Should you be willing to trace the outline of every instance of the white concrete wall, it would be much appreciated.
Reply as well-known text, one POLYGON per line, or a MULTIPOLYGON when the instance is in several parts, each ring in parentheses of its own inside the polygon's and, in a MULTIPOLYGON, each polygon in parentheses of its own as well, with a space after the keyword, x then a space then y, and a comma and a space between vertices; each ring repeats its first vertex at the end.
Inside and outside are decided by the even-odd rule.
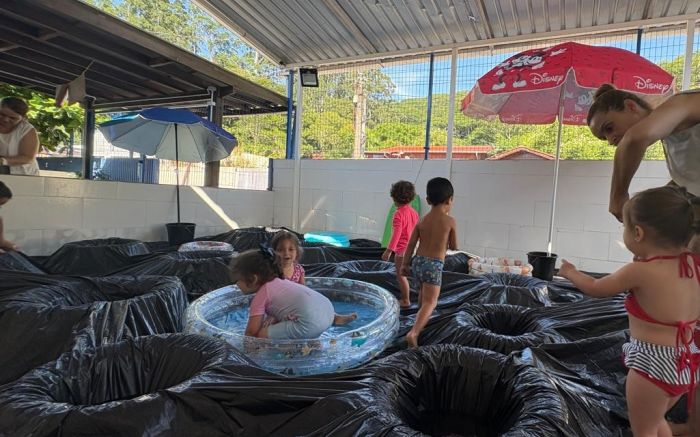
MULTIPOLYGON (((456 194, 452 215, 458 220, 458 238, 461 248, 478 255, 524 257, 527 251, 546 249, 554 163, 550 161, 453 161, 451 178, 456 194)), ((389 195, 390 185, 401 178, 414 182, 421 197, 425 200, 425 186, 429 178, 448 175, 447 164, 442 160, 421 161, 417 160, 301 160, 300 231, 329 230, 344 232, 355 238, 380 239, 391 202, 389 195)), ((611 161, 563 161, 561 165, 553 242, 553 251, 588 271, 611 272, 632 258, 622 243, 622 226, 606 211, 612 167, 611 161)), ((277 160, 274 164, 274 225, 292 226, 293 161, 277 160)), ((664 162, 643 162, 631 186, 632 192, 668 183, 670 179, 664 162)), ((428 207, 424 201, 422 210, 427 211, 428 207)))
MULTIPOLYGON (((177 221, 175 186, 38 177, 1 175, 0 179, 10 187, 14 195, 13 199, 0 210, 0 215, 4 218, 6 238, 19 245, 22 251, 31 255, 48 255, 67 242, 86 239, 111 237, 132 238, 147 241, 159 241, 168 239, 164 224, 177 221)), ((197 223, 196 236, 210 235, 227 231, 238 226, 271 225, 273 218, 273 192, 262 191, 181 187, 181 221, 197 223)))

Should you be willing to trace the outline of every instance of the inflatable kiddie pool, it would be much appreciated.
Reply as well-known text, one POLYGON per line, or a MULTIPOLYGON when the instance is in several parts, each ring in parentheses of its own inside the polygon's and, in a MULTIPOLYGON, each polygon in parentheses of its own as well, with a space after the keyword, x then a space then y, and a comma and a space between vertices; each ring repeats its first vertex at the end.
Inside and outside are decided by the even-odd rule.
POLYGON ((385 349, 397 333, 399 325, 399 311, 398 302, 391 293, 378 286, 360 281, 342 278, 306 278, 306 285, 331 299, 337 314, 357 312, 359 318, 341 327, 332 326, 318 338, 290 340, 252 338, 244 335, 248 317, 248 308, 254 295, 243 295, 236 286, 228 286, 211 292, 193 302, 188 309, 186 332, 221 338, 243 352, 258 365, 273 372, 290 375, 306 375, 326 373, 352 368, 368 361, 385 349))

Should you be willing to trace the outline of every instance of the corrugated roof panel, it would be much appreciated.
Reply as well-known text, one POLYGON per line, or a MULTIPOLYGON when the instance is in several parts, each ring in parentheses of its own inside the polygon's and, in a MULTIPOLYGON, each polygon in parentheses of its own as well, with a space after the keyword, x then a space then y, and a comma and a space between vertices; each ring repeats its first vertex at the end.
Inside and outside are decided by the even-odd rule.
POLYGON ((252 45, 274 61, 283 65, 318 65, 408 55, 422 51, 443 50, 481 42, 494 45, 515 43, 519 37, 531 39, 533 35, 546 38, 549 31, 565 37, 580 28, 589 32, 596 26, 604 26, 607 32, 614 30, 610 26, 644 26, 647 20, 662 21, 700 19, 700 0, 195 0, 252 45))

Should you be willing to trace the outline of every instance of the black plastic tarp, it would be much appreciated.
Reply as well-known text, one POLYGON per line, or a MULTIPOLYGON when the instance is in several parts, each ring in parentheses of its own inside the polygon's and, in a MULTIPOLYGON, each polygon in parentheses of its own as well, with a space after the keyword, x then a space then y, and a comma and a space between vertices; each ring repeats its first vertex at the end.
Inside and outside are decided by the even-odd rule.
POLYGON ((566 402, 571 413, 570 425, 578 436, 631 436, 627 419, 624 382, 627 371, 623 364, 621 352, 622 346, 630 338, 625 330, 598 337, 593 337, 571 343, 549 344, 523 351, 513 355, 518 361, 535 366, 547 375, 566 402))
POLYGON ((403 351, 355 370, 310 377, 296 377, 272 376, 253 370, 245 377, 233 382, 209 385, 209 389, 219 397, 230 399, 228 412, 236 422, 243 425, 241 436, 400 436, 446 435, 503 436, 573 436, 569 423, 572 412, 546 374, 535 367, 523 364, 513 358, 493 352, 450 345, 439 345, 403 351))
POLYGON ((226 404, 233 396, 218 399, 207 391, 207 387, 241 380, 250 362, 223 341, 194 335, 172 334, 131 339, 95 348, 85 348, 81 354, 66 353, 54 361, 38 367, 12 383, 0 387, 0 434, 16 436, 78 436, 82 435, 121 436, 228 436, 241 434, 243 428, 227 414, 226 404), (235 372, 239 364, 245 364, 243 373, 235 372))
POLYGON ((559 343, 568 341, 565 337, 550 327, 551 323, 542 318, 538 317, 538 312, 534 309, 511 305, 497 304, 484 304, 480 305, 462 305, 458 312, 452 313, 434 321, 430 328, 421 335, 420 342, 426 344, 454 344, 479 348, 507 354, 511 352, 548 343, 559 343))
MULTIPOLYGON (((158 429, 154 418, 165 424, 178 423, 186 430, 202 404, 209 410, 200 429, 207 435, 356 436, 450 435, 623 436, 629 434, 624 396, 625 371, 621 358, 621 346, 627 339, 628 323, 622 297, 591 300, 565 280, 546 282, 533 278, 504 274, 471 276, 462 272, 468 257, 457 253, 452 270, 445 269, 437 307, 419 339, 422 348, 406 351, 404 337, 414 321, 417 310, 417 281, 410 279, 413 307, 401 311, 399 331, 392 345, 373 361, 357 369, 339 373, 306 377, 277 376, 239 360, 218 367, 223 379, 193 378, 187 387, 206 399, 201 405, 199 397, 172 397, 168 390, 156 390, 158 398, 173 402, 150 405, 129 419, 133 400, 107 402, 109 414, 93 405, 79 411, 70 409, 84 429, 109 434, 118 418, 130 423, 121 425, 134 435, 158 429), (194 403, 181 410, 183 399, 194 403), (184 417, 171 420, 173 413, 184 417)), ((108 344, 150 330, 145 327, 132 328, 136 315, 127 324, 111 323, 123 315, 109 297, 102 297, 108 280, 123 284, 118 278, 87 279, 5 272, 0 287, 0 330, 24 341, 4 347, 8 354, 0 354, 0 367, 19 373, 16 361, 23 361, 23 372, 57 357, 72 347, 75 360, 89 354, 93 344, 108 344), (8 305, 16 313, 26 316, 8 318, 3 309, 8 305), (38 354, 29 344, 51 351, 52 356, 38 354), (87 295, 75 290, 94 290, 95 300, 87 295), (69 305, 62 301, 78 292, 69 305), (42 327, 57 322, 51 330, 42 327)), ((305 249, 314 256, 335 261, 323 264, 305 264, 307 275, 351 278, 380 285, 398 296, 394 264, 379 260, 380 249, 322 247, 305 249)), ((187 256, 172 254, 139 257, 142 264, 131 266, 133 275, 143 273, 147 266, 155 268, 149 273, 166 274, 168 265, 182 261, 192 275, 191 288, 217 275, 187 256)), ((56 430, 53 406, 45 414, 36 409, 28 421, 39 430, 56 430)), ((144 354, 135 370, 159 374, 169 384, 175 384, 167 375, 181 373, 165 365, 153 367, 144 354)), ((181 321, 185 295, 180 284, 180 309, 162 308, 142 317, 169 314, 181 321)), ((203 292, 228 284, 227 261, 216 265, 222 282, 203 286, 203 292)), ((109 383, 133 387, 126 374, 116 372, 119 377, 109 383)), ((140 390, 121 391, 121 398, 133 397, 140 390)), ((0 390, 0 403, 7 399, 4 391, 0 390)), ((0 435, 5 423, 0 414, 0 435)), ((187 270, 179 265, 174 273, 187 270)))
POLYGON ((172 252, 143 257, 138 263, 117 271, 113 274, 123 276, 157 275, 164 276, 175 276, 181 280, 187 292, 188 298, 191 301, 209 292, 230 284, 229 264, 233 256, 232 252, 224 251, 191 251, 187 252, 172 252))
POLYGON ((17 271, 40 274, 44 273, 43 269, 27 256, 20 252, 12 251, 6 252, 0 251, 0 270, 17 271))
POLYGON ((45 260, 43 267, 46 271, 53 274, 99 276, 107 275, 134 262, 136 256, 150 253, 144 243, 139 241, 119 238, 108 238, 106 239, 99 239, 78 241, 65 244, 45 260))
POLYGON ((11 381, 36 366, 54 359, 64 352, 76 347, 80 351, 85 347, 115 342, 125 338, 151 334, 178 332, 183 329, 184 315, 187 303, 184 289, 178 278, 166 277, 117 277, 95 278, 65 277, 11 272, 3 272, 0 284, 0 353, 0 383, 11 381))
POLYGON ((283 227, 250 227, 246 228, 242 228, 211 236, 200 237, 195 240, 200 241, 219 241, 228 243, 232 245, 236 251, 240 252, 251 249, 257 249, 260 243, 268 243, 277 232, 284 230, 291 232, 297 236, 300 241, 303 241, 303 235, 295 232, 283 227))

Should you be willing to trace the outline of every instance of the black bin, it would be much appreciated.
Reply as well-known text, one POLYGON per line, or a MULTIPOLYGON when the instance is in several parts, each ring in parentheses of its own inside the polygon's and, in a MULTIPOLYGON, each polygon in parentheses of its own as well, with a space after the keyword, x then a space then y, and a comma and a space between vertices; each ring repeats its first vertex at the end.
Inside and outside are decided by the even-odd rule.
POLYGON ((527 252, 528 261, 533 267, 532 275, 537 278, 548 281, 552 280, 556 264, 557 254, 552 253, 548 255, 547 252, 535 252, 527 252))
POLYGON ((166 227, 168 235, 168 243, 171 245, 179 245, 185 243, 190 242, 194 240, 195 231, 196 223, 166 223, 166 227))

